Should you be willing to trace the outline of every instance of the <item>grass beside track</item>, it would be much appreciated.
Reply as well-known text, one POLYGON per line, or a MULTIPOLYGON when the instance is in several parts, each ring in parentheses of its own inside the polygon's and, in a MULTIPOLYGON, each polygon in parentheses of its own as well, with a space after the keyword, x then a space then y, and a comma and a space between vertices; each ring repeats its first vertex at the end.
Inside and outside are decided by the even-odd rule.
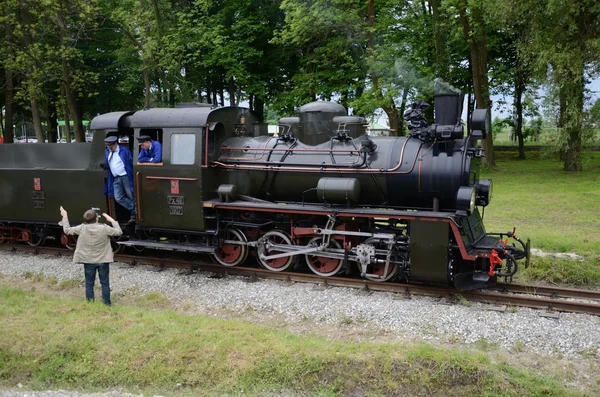
POLYGON ((517 152, 497 152, 497 170, 483 172, 482 178, 490 178, 494 181, 492 202, 485 210, 484 220, 488 231, 507 231, 516 226, 518 237, 531 239, 533 247, 549 252, 572 252, 585 257, 583 262, 561 259, 534 258, 530 269, 521 269, 520 280, 539 280, 551 282, 563 282, 579 286, 596 287, 600 286, 600 219, 598 212, 600 205, 600 152, 584 152, 583 173, 570 173, 562 170, 562 162, 542 150, 541 152, 526 152, 527 160, 516 160, 517 152))
MULTIPOLYGON (((70 297, 56 297, 51 294, 16 288, 0 278, 0 388, 10 388, 20 382, 27 389, 62 389, 84 391, 122 390, 137 393, 175 395, 270 395, 277 392, 286 395, 332 395, 523 396, 559 396, 584 395, 585 391, 578 392, 564 388, 555 375, 538 373, 531 369, 517 369, 506 361, 492 362, 485 352, 435 348, 424 344, 414 345, 326 340, 314 335, 302 336, 241 321, 178 313, 172 309, 164 297, 154 294, 131 299, 131 305, 108 308, 99 303, 89 304, 70 297)), ((52 284, 56 291, 71 287, 57 284, 54 279, 52 284)), ((593 394, 600 392, 599 382, 588 391, 593 394)), ((48 281, 38 280, 34 286, 48 281)))

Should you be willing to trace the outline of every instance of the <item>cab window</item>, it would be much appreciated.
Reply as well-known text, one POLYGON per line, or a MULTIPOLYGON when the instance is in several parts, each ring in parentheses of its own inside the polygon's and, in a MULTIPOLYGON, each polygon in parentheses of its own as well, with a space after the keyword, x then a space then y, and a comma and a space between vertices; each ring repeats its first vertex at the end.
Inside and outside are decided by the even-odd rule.
POLYGON ((193 134, 171 134, 171 151, 170 156, 171 160, 171 164, 176 165, 193 165, 195 162, 195 142, 196 136, 193 134))

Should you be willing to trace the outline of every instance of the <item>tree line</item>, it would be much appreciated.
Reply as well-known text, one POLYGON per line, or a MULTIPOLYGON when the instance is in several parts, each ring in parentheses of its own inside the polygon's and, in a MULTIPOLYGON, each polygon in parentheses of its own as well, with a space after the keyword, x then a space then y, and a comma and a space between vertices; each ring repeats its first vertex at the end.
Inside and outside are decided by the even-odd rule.
MULTIPOLYGON (((204 102, 219 105, 237 105, 243 100, 262 115, 288 115, 299 105, 316 99, 335 100, 363 116, 382 108, 388 117, 393 133, 401 135, 407 132, 401 115, 414 99, 433 100, 433 80, 438 77, 467 93, 469 110, 493 106, 490 97, 496 93, 512 98, 512 116, 522 158, 525 154, 523 147, 523 117, 533 107, 531 98, 543 86, 560 132, 557 140, 566 171, 582 170, 581 154, 586 135, 586 83, 600 73, 600 3, 596 0, 417 0, 4 0, 0 5, 0 101, 5 113, 1 132, 6 143, 13 142, 15 120, 31 120, 39 143, 45 141, 44 125, 50 142, 56 142, 57 119, 64 119, 69 142, 71 134, 79 143, 85 140, 82 121, 99 113, 153 106, 168 107, 180 102, 204 102)), ((494 167, 493 136, 484 141, 487 165, 494 167)))

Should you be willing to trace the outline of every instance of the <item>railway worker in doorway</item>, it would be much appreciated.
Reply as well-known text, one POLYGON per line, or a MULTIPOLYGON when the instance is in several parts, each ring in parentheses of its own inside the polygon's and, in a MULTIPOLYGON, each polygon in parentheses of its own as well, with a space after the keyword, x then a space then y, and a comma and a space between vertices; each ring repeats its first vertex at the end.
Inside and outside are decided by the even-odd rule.
POLYGON ((84 267, 86 286, 85 294, 88 301, 94 301, 94 288, 96 273, 98 273, 101 286, 103 303, 111 306, 109 279, 109 265, 114 259, 110 238, 122 235, 122 230, 117 221, 105 213, 101 214, 105 219, 112 224, 112 227, 102 223, 98 223, 99 215, 92 209, 86 211, 83 215, 83 223, 72 228, 69 223, 67 211, 61 206, 60 211, 62 219, 59 223, 63 228, 64 233, 68 235, 78 235, 77 242, 73 258, 73 263, 83 263, 84 267))
POLYGON ((109 197, 114 197, 118 204, 122 206, 130 212, 130 219, 128 223, 135 223, 135 207, 133 191, 133 158, 129 149, 125 146, 118 145, 118 136, 110 136, 105 139, 106 150, 105 153, 105 163, 108 169, 108 174, 107 183, 105 187, 105 194, 109 197))
POLYGON ((142 135, 137 138, 140 145, 140 151, 138 157, 138 163, 162 163, 162 144, 158 141, 152 140, 150 136, 142 135))

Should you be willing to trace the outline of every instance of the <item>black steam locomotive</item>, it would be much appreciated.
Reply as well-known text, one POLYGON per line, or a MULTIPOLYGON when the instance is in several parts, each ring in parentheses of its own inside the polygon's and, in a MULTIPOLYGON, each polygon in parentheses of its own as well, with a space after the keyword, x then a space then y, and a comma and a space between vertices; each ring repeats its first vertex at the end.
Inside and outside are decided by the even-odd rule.
POLYGON ((471 123, 473 132, 466 138, 460 122, 463 95, 449 94, 435 97, 435 124, 428 126, 423 115, 425 104, 418 102, 405 114, 411 133, 404 137, 372 137, 367 134, 365 118, 347 115, 346 108, 331 102, 314 102, 301 107, 298 116, 280 119, 278 135, 270 136, 256 114, 246 108, 198 106, 109 113, 92 120, 93 143, 38 145, 0 145, 0 241, 23 241, 35 246, 52 237, 71 247, 76 243, 55 224, 60 204, 74 214, 94 206, 125 223, 129 213, 103 194, 106 177, 103 139, 113 134, 137 156, 139 149, 133 143, 136 136, 147 135, 163 144, 163 163, 134 163, 134 183, 137 217, 135 225, 127 227, 126 237, 115 242, 115 248, 155 249, 207 253, 223 266, 234 266, 244 263, 250 254, 265 268, 277 272, 305 266, 323 278, 341 273, 355 273, 371 281, 404 280, 414 282, 452 284, 461 289, 481 288, 495 283, 498 276, 509 280, 517 272, 519 260, 529 261, 529 245, 512 233, 486 233, 478 207, 488 206, 492 196, 492 180, 479 180, 476 165, 483 152, 476 144, 488 134, 487 110, 475 110, 471 123))

